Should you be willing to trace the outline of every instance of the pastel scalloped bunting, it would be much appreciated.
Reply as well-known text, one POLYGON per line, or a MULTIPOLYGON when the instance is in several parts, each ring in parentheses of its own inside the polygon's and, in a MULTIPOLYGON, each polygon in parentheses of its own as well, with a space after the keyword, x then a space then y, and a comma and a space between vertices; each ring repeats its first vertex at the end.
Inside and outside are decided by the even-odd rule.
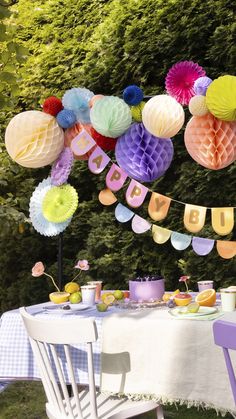
POLYGON ((144 233, 149 230, 150 230, 151 226, 151 225, 148 221, 137 215, 135 215, 132 219, 132 229, 135 233, 140 234, 144 233))
POLYGON ((120 222, 124 223, 130 221, 133 216, 134 216, 134 212, 130 210, 130 209, 119 203, 116 207, 115 212, 115 218, 120 222))

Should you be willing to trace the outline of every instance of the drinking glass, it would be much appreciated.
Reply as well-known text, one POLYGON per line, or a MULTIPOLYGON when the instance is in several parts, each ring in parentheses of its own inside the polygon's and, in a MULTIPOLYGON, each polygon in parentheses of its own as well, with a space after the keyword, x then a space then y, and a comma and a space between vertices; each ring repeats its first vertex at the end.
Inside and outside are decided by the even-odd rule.
POLYGON ((96 287, 95 300, 98 301, 100 300, 101 296, 102 281, 90 281, 86 284, 91 285, 95 285, 96 287))
POLYGON ((95 297, 96 289, 96 285, 83 285, 82 287, 81 285, 82 303, 89 305, 90 306, 91 306, 95 304, 95 297))

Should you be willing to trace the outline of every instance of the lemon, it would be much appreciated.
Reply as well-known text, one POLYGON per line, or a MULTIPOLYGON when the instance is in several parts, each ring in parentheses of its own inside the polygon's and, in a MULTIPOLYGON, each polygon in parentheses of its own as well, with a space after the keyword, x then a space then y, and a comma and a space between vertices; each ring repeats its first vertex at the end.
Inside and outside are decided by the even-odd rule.
POLYGON ((171 295, 172 296, 174 296, 180 293, 180 290, 178 289, 174 291, 171 295))
POLYGON ((124 293, 120 290, 115 290, 113 293, 114 296, 116 300, 120 300, 124 298, 124 293))
POLYGON ((200 305, 196 302, 192 302, 194 303, 190 303, 187 307, 188 313, 197 313, 199 311, 200 305))
POLYGON ((164 302, 168 302, 170 300, 171 296, 171 294, 169 293, 165 293, 162 298, 162 299, 164 302))
POLYGON ((80 286, 77 283, 73 282, 69 282, 65 285, 64 289, 66 293, 67 292, 71 294, 80 290, 80 286))
POLYGON ((67 292, 52 292, 54 293, 50 293, 49 296, 50 301, 54 302, 54 303, 58 304, 62 303, 67 302, 70 296, 71 295, 67 292))
POLYGON ((104 300, 107 296, 112 295, 113 295, 112 292, 106 292, 102 294, 101 297, 102 302, 104 302, 104 300))
POLYGON ((104 303, 100 303, 96 305, 96 307, 99 312, 103 312, 107 311, 108 307, 108 305, 104 303))
POLYGON ((103 300, 103 304, 104 303, 109 306, 110 305, 112 305, 115 300, 115 298, 113 294, 111 294, 107 295, 103 300))

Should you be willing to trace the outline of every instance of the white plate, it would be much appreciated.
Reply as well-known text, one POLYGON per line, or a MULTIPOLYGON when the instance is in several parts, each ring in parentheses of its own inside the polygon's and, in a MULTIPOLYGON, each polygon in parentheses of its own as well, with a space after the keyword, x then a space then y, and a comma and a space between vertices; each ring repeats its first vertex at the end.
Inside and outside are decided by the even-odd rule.
POLYGON ((217 312, 217 308, 215 307, 210 307, 200 306, 199 311, 195 313, 180 313, 181 307, 179 306, 180 307, 176 307, 170 310, 169 311, 170 314, 176 317, 187 318, 192 318, 201 316, 206 315, 212 314, 217 312))
POLYGON ((80 311, 92 308, 91 306, 81 303, 77 304, 69 304, 65 303, 63 304, 51 305, 43 307, 44 311, 50 313, 59 313, 64 315, 65 314, 71 314, 77 311, 80 311), (68 306, 71 308, 69 309, 63 309, 64 306, 68 306))

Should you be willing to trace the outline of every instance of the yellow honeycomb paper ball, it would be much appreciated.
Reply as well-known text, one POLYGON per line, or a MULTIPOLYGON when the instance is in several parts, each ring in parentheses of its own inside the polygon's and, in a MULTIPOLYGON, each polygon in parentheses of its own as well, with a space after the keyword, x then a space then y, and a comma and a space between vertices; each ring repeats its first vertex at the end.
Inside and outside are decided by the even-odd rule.
POLYGON ((226 75, 221 76, 212 82, 208 88, 206 94, 206 103, 209 110, 215 117, 221 120, 226 121, 236 121, 236 76, 226 75))
POLYGON ((5 135, 5 142, 7 151, 11 158, 21 166, 32 168, 39 168, 50 164, 56 160, 63 148, 64 144, 64 133, 53 116, 36 110, 31 110, 20 113, 13 117, 7 127, 5 135))

